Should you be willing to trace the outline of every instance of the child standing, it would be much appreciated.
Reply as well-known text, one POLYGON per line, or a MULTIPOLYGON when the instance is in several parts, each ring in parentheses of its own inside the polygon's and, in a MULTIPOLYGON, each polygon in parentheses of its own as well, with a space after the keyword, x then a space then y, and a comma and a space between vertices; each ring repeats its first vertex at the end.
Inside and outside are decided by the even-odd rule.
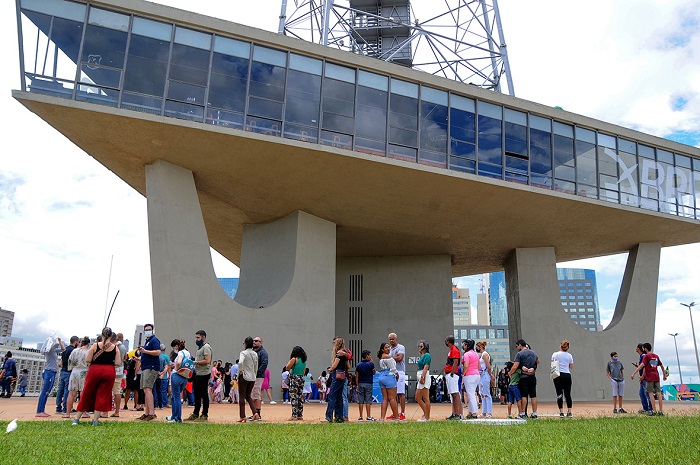
POLYGON ((376 421, 371 415, 372 394, 373 386, 373 377, 376 371, 371 356, 370 350, 364 350, 361 355, 362 361, 356 365, 356 379, 358 399, 359 417, 358 421, 363 422, 363 404, 365 407, 367 421, 376 421))
POLYGON ((27 369, 23 369, 19 377, 18 384, 18 389, 21 394, 20 398, 25 396, 28 383, 28 371, 27 369))
POLYGON ((617 352, 610 353, 611 359, 607 364, 606 373, 611 381, 613 401, 613 413, 628 413, 623 409, 622 402, 624 391, 624 369, 622 364, 619 360, 617 352))
MULTIPOLYGON (((526 415, 523 413, 522 402, 522 397, 520 393, 518 385, 520 380, 521 369, 519 368, 510 376, 510 383, 508 386, 508 418, 513 418, 511 411, 512 411, 512 405, 516 404, 518 411, 518 418, 526 419, 526 415)), ((507 372, 510 372, 514 363, 510 360, 506 365, 507 372)))

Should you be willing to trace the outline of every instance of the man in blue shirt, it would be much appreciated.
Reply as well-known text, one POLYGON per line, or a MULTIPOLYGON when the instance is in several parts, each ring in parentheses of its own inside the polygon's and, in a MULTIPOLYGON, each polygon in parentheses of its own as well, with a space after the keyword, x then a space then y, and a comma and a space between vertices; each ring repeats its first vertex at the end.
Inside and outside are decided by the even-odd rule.
POLYGON ((58 357, 65 347, 60 338, 56 338, 55 342, 48 347, 43 347, 42 351, 45 357, 45 368, 42 374, 43 383, 37 406, 36 417, 48 417, 51 415, 45 412, 46 403, 55 383, 57 373, 59 368, 58 365, 58 357))
POLYGON ((141 355, 141 389, 143 389, 145 397, 145 405, 144 414, 137 419, 144 421, 150 421, 156 418, 154 403, 154 397, 153 390, 156 380, 159 376, 160 372, 160 365, 161 343, 155 335, 153 324, 146 324, 144 327, 144 335, 146 338, 146 343, 139 348, 141 355))
POLYGON ((371 357, 371 352, 365 349, 362 353, 362 361, 357 364, 356 369, 356 380, 358 396, 359 417, 358 421, 364 421, 362 417, 362 407, 365 406, 367 421, 376 421, 371 415, 371 410, 373 386, 373 377, 375 373, 375 367, 371 357))

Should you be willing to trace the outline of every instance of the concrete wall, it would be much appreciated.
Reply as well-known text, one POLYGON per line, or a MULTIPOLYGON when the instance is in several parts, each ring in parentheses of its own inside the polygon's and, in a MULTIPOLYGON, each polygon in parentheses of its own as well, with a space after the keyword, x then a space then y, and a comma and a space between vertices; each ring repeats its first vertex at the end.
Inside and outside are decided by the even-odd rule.
MULTIPOLYGON (((376 354, 382 341, 387 341, 387 335, 391 332, 397 333, 399 342, 406 347, 406 358, 418 356, 417 343, 422 338, 429 343, 433 361, 431 372, 440 372, 446 352, 443 339, 453 333, 450 257, 446 255, 430 256, 338 258, 336 277, 336 334, 355 344, 355 350, 369 349, 376 364, 376 354), (351 288, 357 289, 358 276, 362 277, 362 293, 351 292, 351 288), (356 324, 359 307, 362 314, 361 325, 356 324)), ((414 387, 417 365, 407 363, 406 370, 414 387)))
POLYGON ((146 167, 148 217, 152 284, 156 334, 166 346, 176 337, 186 339, 189 349, 196 349, 193 332, 204 328, 214 351, 214 358, 232 362, 238 357, 245 336, 260 336, 270 356, 270 368, 274 396, 279 398, 280 374, 294 345, 301 345, 307 352, 310 366, 319 367, 327 361, 325 340, 333 337, 335 326, 334 312, 336 255, 335 236, 336 226, 332 223, 299 211, 268 224, 245 226, 243 241, 239 297, 235 302, 227 296, 216 279, 194 179, 191 171, 160 161, 146 167))
MULTIPOLYGON (((515 356, 515 341, 520 338, 524 339, 540 357, 537 392, 539 400, 556 400, 555 390, 549 376, 549 367, 552 353, 559 350, 559 343, 565 339, 571 343, 570 352, 574 358, 572 397, 576 400, 611 399, 611 387, 605 371, 610 352, 617 351, 628 375, 634 370, 632 363, 639 361, 635 349, 638 342, 653 342, 654 335, 660 252, 660 243, 638 244, 630 251, 616 310, 611 324, 602 332, 590 332, 575 324, 562 309, 557 278, 554 248, 516 249, 505 264, 511 355, 511 361, 515 356)), ((632 397, 638 388, 637 382, 627 379, 626 394, 632 397)))

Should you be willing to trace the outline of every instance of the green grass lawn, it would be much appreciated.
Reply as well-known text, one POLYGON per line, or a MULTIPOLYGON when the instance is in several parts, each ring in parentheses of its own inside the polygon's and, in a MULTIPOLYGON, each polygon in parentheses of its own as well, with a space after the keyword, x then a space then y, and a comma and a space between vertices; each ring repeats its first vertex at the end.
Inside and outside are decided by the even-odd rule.
MULTIPOLYGON (((225 424, 107 423, 93 428, 88 420, 73 428, 68 422, 21 422, 15 433, 3 434, 4 453, 0 457, 0 463, 51 464, 81 464, 174 463, 203 464, 236 463, 284 465, 293 464, 501 464, 578 463, 601 464, 700 464, 700 417, 657 417, 634 417, 565 420, 542 419, 522 425, 502 426, 467 424, 438 421, 428 423, 346 424, 225 424)), ((2 432, 8 422, 1 422, 2 432)))

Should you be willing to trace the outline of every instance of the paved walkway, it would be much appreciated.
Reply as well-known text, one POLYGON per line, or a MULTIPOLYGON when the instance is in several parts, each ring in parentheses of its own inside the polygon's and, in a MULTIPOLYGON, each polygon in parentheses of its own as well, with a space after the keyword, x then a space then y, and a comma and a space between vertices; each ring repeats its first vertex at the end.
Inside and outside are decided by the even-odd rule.
MULTIPOLYGON (((35 418, 37 397, 14 397, 10 399, 0 398, 0 421, 9 421, 15 418, 26 421, 67 421, 58 414, 53 414, 55 407, 55 398, 50 398, 45 409, 52 416, 45 418, 35 418)), ((612 417, 612 401, 606 402, 574 402, 573 414, 575 418, 588 417, 612 417)), ((225 403, 210 405, 209 421, 213 423, 235 423, 238 418, 238 405, 225 403)), ((280 423, 286 422, 291 414, 291 406, 280 403, 274 405, 264 404, 261 412, 265 422, 280 423)), ((677 401, 673 402, 664 402, 665 413, 669 415, 700 415, 700 402, 677 401)), ((320 422, 324 417, 326 405, 312 402, 304 407, 304 421, 309 423, 320 422)), ((433 420, 444 420, 451 412, 451 405, 446 403, 432 405, 431 414, 433 420)), ((540 402, 538 415, 543 418, 558 416, 558 410, 555 402, 540 402)), ((407 421, 415 421, 423 414, 416 403, 408 403, 406 407, 407 421)), ((142 412, 128 410, 120 412, 120 418, 109 418, 104 421, 134 421, 142 412)), ((503 405, 494 405, 494 418, 507 418, 507 407, 503 405)), ((640 407, 638 401, 631 400, 623 406, 634 416, 640 407)), ((350 404, 350 422, 356 422, 359 417, 357 404, 350 404)), ((156 409, 157 421, 163 421, 170 413, 170 408, 156 409)), ((379 418, 380 406, 375 403, 372 407, 372 413, 375 418, 379 418)), ((183 417, 189 416, 193 409, 189 407, 183 407, 183 417)), ((249 408, 246 413, 250 415, 249 408)))

